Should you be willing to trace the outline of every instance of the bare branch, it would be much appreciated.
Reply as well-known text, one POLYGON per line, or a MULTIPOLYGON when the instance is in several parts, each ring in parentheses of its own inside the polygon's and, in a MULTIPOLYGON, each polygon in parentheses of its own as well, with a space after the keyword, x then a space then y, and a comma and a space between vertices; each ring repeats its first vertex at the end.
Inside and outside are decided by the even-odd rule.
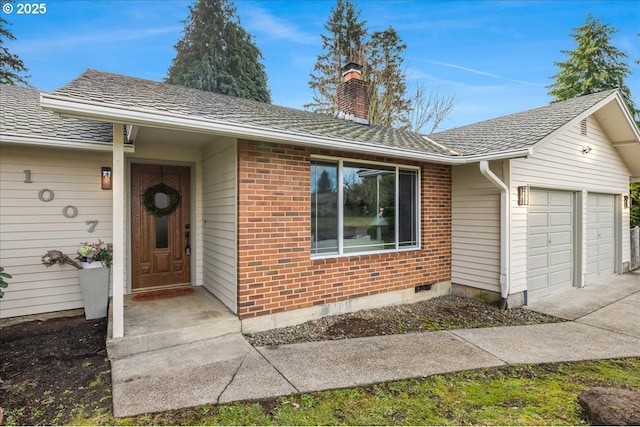
POLYGON ((456 102, 455 95, 444 96, 440 96, 439 89, 432 91, 427 96, 425 86, 418 83, 414 97, 412 99, 412 106, 410 116, 410 120, 411 130, 418 133, 427 134, 433 133, 437 129, 439 125, 451 112, 455 108, 456 102))

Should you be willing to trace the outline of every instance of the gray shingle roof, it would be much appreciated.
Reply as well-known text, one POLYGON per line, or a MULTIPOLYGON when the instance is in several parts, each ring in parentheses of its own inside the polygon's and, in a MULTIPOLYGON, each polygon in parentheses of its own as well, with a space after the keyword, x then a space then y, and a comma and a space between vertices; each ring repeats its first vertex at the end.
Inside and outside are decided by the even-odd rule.
MULTIPOLYGON (((462 156, 479 156, 525 149, 535 144, 612 94, 615 90, 593 94, 506 116, 429 135, 429 139, 412 132, 372 125, 363 125, 325 115, 152 81, 88 69, 78 78, 50 94, 73 101, 150 113, 178 115, 189 119, 223 122, 295 135, 326 138, 387 148, 408 150, 440 157, 446 162, 447 158, 462 156)), ((39 91, 1 85, 0 102, 2 107, 1 133, 48 138, 105 142, 111 142, 111 126, 105 123, 76 119, 60 119, 39 106, 39 91)))
POLYGON ((69 118, 60 118, 48 111, 43 110, 40 106, 40 91, 36 89, 5 85, 0 85, 0 134, 5 136, 12 135, 22 137, 30 137, 48 139, 60 139, 74 141, 112 142, 112 124, 69 118))
POLYGON ((579 97, 538 108, 448 130, 429 135, 431 139, 450 148, 463 155, 480 155, 494 152, 515 150, 532 146, 615 92, 616 90, 602 92, 579 97))
POLYGON ((357 142, 362 142, 389 148, 401 148, 439 155, 449 155, 447 150, 430 142, 420 134, 379 126, 359 124, 325 115, 239 98, 163 83, 93 70, 87 70, 75 80, 51 94, 69 97, 80 102, 84 101, 109 106, 130 108, 139 111, 177 114, 192 119, 213 120, 293 133, 302 136, 319 136, 357 142))

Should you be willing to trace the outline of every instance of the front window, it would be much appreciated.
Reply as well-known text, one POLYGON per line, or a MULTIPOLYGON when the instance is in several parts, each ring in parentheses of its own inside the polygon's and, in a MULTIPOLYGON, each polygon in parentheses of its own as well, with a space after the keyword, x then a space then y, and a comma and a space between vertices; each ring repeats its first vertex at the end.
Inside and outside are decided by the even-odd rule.
POLYGON ((418 205, 418 170, 393 166, 346 161, 313 159, 311 163, 311 184, 312 240, 311 249, 312 255, 345 254, 413 248, 418 247, 419 224, 418 205))

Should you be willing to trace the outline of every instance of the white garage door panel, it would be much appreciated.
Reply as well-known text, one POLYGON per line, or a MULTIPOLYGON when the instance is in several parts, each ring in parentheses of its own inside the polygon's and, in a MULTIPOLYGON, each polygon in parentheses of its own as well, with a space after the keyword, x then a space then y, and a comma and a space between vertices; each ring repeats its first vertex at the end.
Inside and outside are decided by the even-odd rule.
POLYGON ((542 271, 546 270, 548 259, 547 254, 542 254, 540 255, 529 256, 529 262, 528 267, 530 273, 538 272, 538 275, 542 271))
POLYGON ((568 249, 557 251, 549 251, 550 257, 549 262, 549 266, 557 268, 565 269, 567 263, 572 262, 572 250, 568 249))
POLYGON ((588 284, 612 275, 615 273, 615 196, 606 194, 596 194, 592 193, 588 195, 587 220, 587 272, 586 283, 588 284))
POLYGON ((530 228, 537 227, 547 227, 548 225, 548 215, 545 213, 533 213, 529 215, 528 219, 530 228))
POLYGON ((527 277, 528 293, 531 300, 550 294, 560 292, 573 286, 574 270, 574 194, 570 192, 556 191, 532 190, 530 196, 530 202, 528 216, 528 233, 527 248, 528 252, 527 277))
MULTIPOLYGON (((550 232, 551 242, 553 246, 566 245, 571 245, 572 241, 572 231, 563 230, 561 231, 550 232)), ((566 226, 571 227, 570 223, 566 226)))
POLYGON ((534 276, 530 276, 528 280, 528 288, 531 296, 533 290, 540 289, 546 289, 548 286, 548 275, 546 271, 534 276))
POLYGON ((569 192, 550 192, 549 197, 551 207, 552 206, 556 206, 573 207, 573 194, 569 192))
MULTIPOLYGON (((556 226, 560 227, 572 224, 572 213, 562 212, 564 213, 550 213, 550 223, 551 227, 556 226)), ((553 208, 558 208, 557 206, 553 208)))
POLYGON ((529 249, 531 250, 542 249, 546 254, 546 250, 548 239, 548 233, 538 233, 534 235, 530 234, 529 237, 529 249))
POLYGON ((568 269, 561 269, 561 270, 550 273, 549 278, 549 285, 556 284, 556 286, 549 286, 549 292, 550 294, 561 291, 568 288, 572 285, 572 271, 568 269), (568 285, 566 286, 560 286, 562 285, 568 285))

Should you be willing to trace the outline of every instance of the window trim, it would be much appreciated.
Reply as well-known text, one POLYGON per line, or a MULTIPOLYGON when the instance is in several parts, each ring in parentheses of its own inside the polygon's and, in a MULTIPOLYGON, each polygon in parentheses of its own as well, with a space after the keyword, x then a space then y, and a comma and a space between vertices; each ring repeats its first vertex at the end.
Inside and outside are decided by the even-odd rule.
MULTIPOLYGON (((421 238, 422 234, 422 220, 421 216, 422 212, 421 171, 421 167, 417 166, 366 160, 355 158, 320 155, 311 155, 309 174, 311 174, 311 163, 314 161, 325 161, 336 162, 338 167, 338 181, 337 185, 338 195, 337 213, 338 217, 338 253, 326 254, 327 253, 317 254, 310 253, 311 259, 315 260, 379 254, 405 252, 421 250, 422 246, 421 238), (395 183, 395 213, 399 212, 399 189, 400 183, 399 174, 400 170, 411 170, 416 171, 416 224, 417 230, 416 245, 400 247, 399 234, 399 221, 395 221, 395 248, 389 249, 354 252, 344 253, 344 228, 343 177, 344 163, 360 163, 364 165, 379 166, 394 168, 396 176, 395 183)), ((311 188, 309 188, 309 195, 311 192, 311 188)), ((311 217, 309 221, 311 226, 311 217)))

